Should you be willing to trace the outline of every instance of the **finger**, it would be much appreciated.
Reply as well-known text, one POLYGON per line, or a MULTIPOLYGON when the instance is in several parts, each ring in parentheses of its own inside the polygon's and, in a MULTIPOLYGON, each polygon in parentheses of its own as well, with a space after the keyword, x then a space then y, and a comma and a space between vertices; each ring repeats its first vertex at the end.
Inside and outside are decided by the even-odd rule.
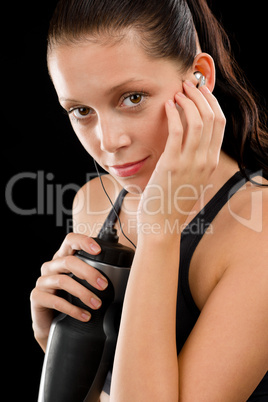
POLYGON ((71 317, 84 322, 90 321, 91 315, 88 311, 74 305, 73 305, 66 300, 57 296, 58 295, 52 295, 42 291, 36 288, 34 297, 38 300, 38 306, 35 302, 35 310, 38 311, 43 312, 47 309, 55 310, 62 313, 66 314, 71 317))
POLYGON ((200 90, 212 109, 214 114, 214 126, 213 133, 210 145, 210 151, 214 153, 218 153, 219 154, 221 147, 223 139, 226 122, 226 119, 222 110, 216 98, 215 97, 209 90, 206 86, 200 88, 200 90))
POLYGON ((191 82, 187 81, 182 85, 188 98, 192 100, 197 108, 202 120, 203 128, 199 146, 198 149, 199 152, 205 154, 208 150, 211 140, 214 128, 214 122, 215 116, 214 112, 206 98, 191 82))
POLYGON ((94 287, 99 290, 103 290, 108 287, 108 282, 106 278, 97 270, 77 257, 72 255, 68 255, 70 256, 61 257, 46 263, 44 263, 41 269, 42 276, 47 276, 59 274, 68 274, 72 273, 79 278, 86 281, 94 287))
POLYGON ((100 253, 101 249, 97 242, 88 236, 74 233, 69 233, 66 237, 62 244, 60 248, 54 256, 53 259, 67 255, 73 254, 77 250, 83 250, 91 254, 95 255, 99 253, 100 253))
POLYGON ((79 283, 73 279, 69 276, 65 275, 55 275, 51 276, 44 276, 39 278, 37 282, 37 287, 40 291, 47 292, 54 295, 56 290, 63 290, 76 297, 80 299, 84 304, 93 309, 99 309, 102 303, 100 299, 92 292, 84 286, 79 283))
POLYGON ((175 99, 178 104, 183 110, 185 117, 187 125, 187 129, 183 139, 183 150, 187 155, 191 157, 196 151, 200 143, 201 138, 203 130, 203 124, 202 119, 196 105, 192 100, 188 98, 182 93, 175 94, 175 99))
POLYGON ((168 123, 168 129, 169 135, 166 144, 165 150, 170 158, 174 153, 177 158, 181 151, 183 135, 183 128, 180 116, 173 100, 169 100, 165 105, 166 112, 168 123))

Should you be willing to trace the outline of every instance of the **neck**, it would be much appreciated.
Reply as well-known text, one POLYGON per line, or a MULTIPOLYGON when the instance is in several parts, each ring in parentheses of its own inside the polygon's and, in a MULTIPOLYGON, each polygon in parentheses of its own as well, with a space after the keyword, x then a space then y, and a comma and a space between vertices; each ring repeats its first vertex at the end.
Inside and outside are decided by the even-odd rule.
POLYGON ((212 185, 212 190, 216 195, 216 193, 225 183, 228 179, 236 173, 239 169, 237 162, 222 151, 221 150, 220 156, 219 163, 216 169, 212 175, 208 183, 212 185))

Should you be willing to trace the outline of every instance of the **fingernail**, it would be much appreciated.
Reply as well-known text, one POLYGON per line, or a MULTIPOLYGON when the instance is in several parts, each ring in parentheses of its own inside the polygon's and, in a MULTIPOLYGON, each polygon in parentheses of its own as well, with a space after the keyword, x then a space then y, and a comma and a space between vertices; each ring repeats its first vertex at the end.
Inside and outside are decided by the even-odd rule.
POLYGON ((87 312, 83 312, 81 315, 81 317, 83 320, 84 321, 89 321, 91 318, 91 314, 87 312))
POLYGON ((168 100, 168 102, 167 102, 169 106, 173 108, 174 106, 174 102, 172 100, 168 100))
POLYGON ((100 307, 102 303, 100 299, 97 299, 92 297, 91 299, 91 303, 95 308, 99 308, 100 307))
POLYGON ((101 249, 100 246, 96 243, 90 243, 90 247, 93 252, 98 253, 102 250, 101 249))
POLYGON ((108 284, 108 281, 106 279, 102 278, 98 278, 97 281, 98 284, 103 290, 107 288, 108 284))
POLYGON ((190 87, 195 87, 195 86, 191 81, 187 80, 186 79, 185 84, 188 85, 190 87))

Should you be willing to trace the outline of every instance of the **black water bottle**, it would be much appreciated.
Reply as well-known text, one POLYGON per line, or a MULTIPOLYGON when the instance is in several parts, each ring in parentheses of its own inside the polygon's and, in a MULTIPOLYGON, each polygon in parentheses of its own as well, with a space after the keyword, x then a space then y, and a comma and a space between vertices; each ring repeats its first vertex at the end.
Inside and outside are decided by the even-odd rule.
POLYGON ((91 255, 83 251, 76 252, 76 256, 101 272, 108 279, 108 287, 103 291, 99 291, 85 281, 73 276, 73 278, 100 297, 102 301, 101 309, 95 310, 91 309, 74 296, 68 294, 68 300, 73 304, 91 312, 91 319, 88 323, 81 322, 65 314, 60 314, 54 320, 51 326, 42 373, 39 392, 38 402, 98 402, 108 372, 112 367, 121 315, 122 306, 130 269, 134 255, 134 250, 118 243, 118 239, 115 228, 107 228, 94 239, 101 247, 102 251, 97 255, 91 255))

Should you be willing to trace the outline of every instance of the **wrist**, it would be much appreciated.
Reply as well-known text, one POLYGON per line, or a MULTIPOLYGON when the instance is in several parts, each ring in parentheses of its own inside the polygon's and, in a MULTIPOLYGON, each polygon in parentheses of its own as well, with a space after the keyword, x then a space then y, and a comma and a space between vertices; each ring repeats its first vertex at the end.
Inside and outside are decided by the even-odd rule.
POLYGON ((152 244, 154 248, 158 246, 166 246, 167 244, 172 245, 178 245, 180 241, 181 235, 181 227, 179 221, 173 222, 172 223, 168 220, 163 222, 151 223, 147 222, 145 223, 138 223, 138 241, 137 248, 140 244, 150 246, 148 245, 152 244))
POLYGON ((47 345, 48 337, 43 337, 39 336, 35 333, 34 332, 34 337, 37 342, 45 354, 47 345))
POLYGON ((49 333, 49 329, 48 331, 44 331, 36 328, 33 323, 33 325, 32 325, 34 336, 34 338, 45 353, 46 349, 49 333))
POLYGON ((161 240, 161 239, 165 240, 166 238, 175 237, 179 238, 181 233, 184 228, 184 224, 178 218, 166 217, 161 216, 157 219, 151 219, 148 215, 147 219, 138 220, 137 227, 138 237, 143 237, 145 238, 150 237, 161 240))

